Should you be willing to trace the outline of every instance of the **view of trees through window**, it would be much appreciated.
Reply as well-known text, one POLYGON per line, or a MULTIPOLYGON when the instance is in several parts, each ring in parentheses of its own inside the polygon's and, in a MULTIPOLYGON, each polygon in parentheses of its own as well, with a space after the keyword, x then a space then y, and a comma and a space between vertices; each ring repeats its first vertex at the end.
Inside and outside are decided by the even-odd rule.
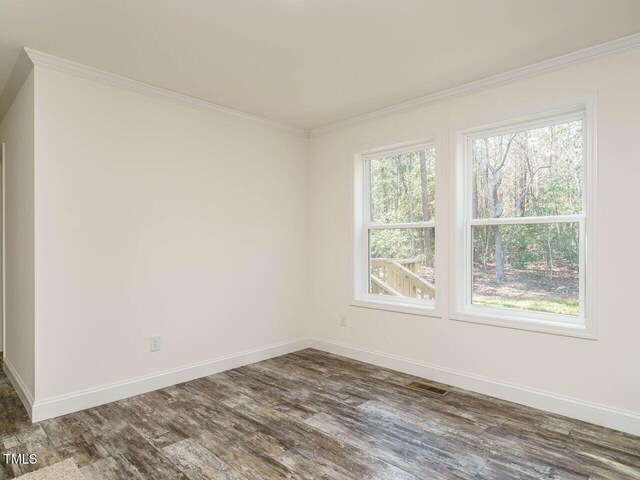
POLYGON ((473 180, 471 196, 472 274, 472 304, 579 316, 580 220, 583 213, 583 120, 575 120, 515 132, 475 138, 471 143, 473 170, 473 180))
POLYGON ((435 229, 433 221, 435 217, 435 147, 429 147, 369 160, 370 211, 369 246, 369 293, 374 294, 429 299, 435 298, 435 229))

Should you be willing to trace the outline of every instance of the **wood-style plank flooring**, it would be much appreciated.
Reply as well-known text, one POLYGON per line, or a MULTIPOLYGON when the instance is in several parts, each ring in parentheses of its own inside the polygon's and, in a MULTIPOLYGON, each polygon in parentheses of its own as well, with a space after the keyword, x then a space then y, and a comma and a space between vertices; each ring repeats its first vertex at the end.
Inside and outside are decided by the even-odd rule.
POLYGON ((32 425, 5 375, 0 374, 0 452, 37 453, 39 462, 35 467, 2 465, 0 479, 10 478, 73 456, 86 479, 307 479, 554 479, 640 479, 640 438, 458 389, 442 397, 406 387, 415 377, 309 349, 295 353, 32 425))

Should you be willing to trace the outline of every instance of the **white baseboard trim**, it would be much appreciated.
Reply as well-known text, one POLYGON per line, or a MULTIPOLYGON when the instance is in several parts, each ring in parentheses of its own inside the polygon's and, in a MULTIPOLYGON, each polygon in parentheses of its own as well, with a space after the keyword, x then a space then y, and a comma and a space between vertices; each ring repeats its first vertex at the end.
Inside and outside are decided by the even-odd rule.
POLYGON ((97 406, 199 378, 301 350, 308 347, 308 339, 297 339, 292 341, 275 344, 235 354, 226 355, 202 362, 141 377, 42 400, 31 401, 32 405, 29 409, 33 423, 97 406))
POLYGON ((17 393, 27 412, 31 418, 34 401, 33 395, 28 388, 9 360, 5 357, 3 360, 3 369, 7 377, 17 393))
POLYGON ((640 435, 640 414, 527 387, 511 384, 493 379, 405 358, 322 338, 309 338, 290 341, 216 358, 206 361, 129 380, 34 402, 33 396, 10 363, 4 360, 4 370, 34 422, 56 417, 181 383, 311 347, 335 354, 480 393, 636 435, 640 435))
POLYGON ((507 383, 473 374, 424 363, 323 338, 312 338, 308 341, 310 347, 331 353, 424 378, 524 405, 640 436, 640 414, 527 387, 507 383))

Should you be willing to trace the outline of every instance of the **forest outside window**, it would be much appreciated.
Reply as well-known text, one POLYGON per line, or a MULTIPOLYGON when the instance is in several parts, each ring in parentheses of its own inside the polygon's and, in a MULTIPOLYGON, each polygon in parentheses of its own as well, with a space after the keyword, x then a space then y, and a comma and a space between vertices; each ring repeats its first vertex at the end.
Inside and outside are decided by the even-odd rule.
POLYGON ((436 294, 435 243, 436 214, 435 195, 435 146, 431 144, 421 144, 399 149, 383 151, 364 156, 363 209, 363 219, 360 244, 361 276, 357 281, 360 286, 360 299, 433 308, 436 294))
POLYGON ((475 132, 465 136, 465 237, 464 312, 524 322, 540 323, 570 328, 584 328, 586 324, 586 217, 588 193, 586 189, 587 145, 586 116, 584 110, 535 120, 531 122, 475 132))

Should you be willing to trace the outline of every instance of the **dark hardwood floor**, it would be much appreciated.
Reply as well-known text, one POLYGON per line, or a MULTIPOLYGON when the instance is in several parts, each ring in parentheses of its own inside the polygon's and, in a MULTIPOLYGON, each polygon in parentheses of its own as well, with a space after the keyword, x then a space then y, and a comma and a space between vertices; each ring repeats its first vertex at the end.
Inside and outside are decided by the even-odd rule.
POLYGON ((10 478, 73 456, 86 479, 284 479, 513 479, 640 479, 640 438, 455 388, 444 397, 406 387, 414 377, 310 349, 33 425, 4 374, 0 374, 0 452, 37 453, 39 462, 36 466, 12 466, 2 463, 0 479, 10 478))

